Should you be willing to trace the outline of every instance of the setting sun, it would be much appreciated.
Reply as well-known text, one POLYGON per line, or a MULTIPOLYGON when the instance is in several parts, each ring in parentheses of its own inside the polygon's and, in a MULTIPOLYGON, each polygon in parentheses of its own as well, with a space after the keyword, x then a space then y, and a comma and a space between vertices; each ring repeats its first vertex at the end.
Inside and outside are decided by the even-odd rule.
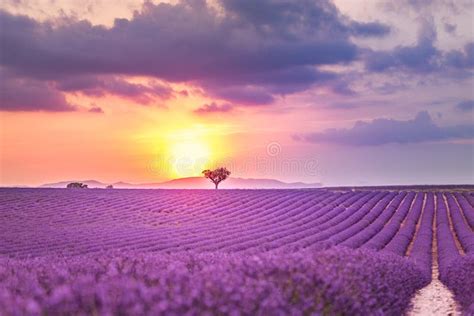
POLYGON ((173 144, 170 149, 170 156, 172 163, 173 168, 173 172, 178 176, 183 177, 195 176, 200 174, 201 170, 208 164, 211 158, 211 152, 209 148, 206 143, 196 142, 187 141, 173 144))
POLYGON ((211 164, 211 160, 216 159, 217 153, 212 149, 216 147, 217 140, 206 126, 198 125, 188 128, 173 130, 169 131, 165 137, 165 142, 162 150, 169 160, 170 173, 172 177, 184 177, 199 176, 202 170, 211 164))

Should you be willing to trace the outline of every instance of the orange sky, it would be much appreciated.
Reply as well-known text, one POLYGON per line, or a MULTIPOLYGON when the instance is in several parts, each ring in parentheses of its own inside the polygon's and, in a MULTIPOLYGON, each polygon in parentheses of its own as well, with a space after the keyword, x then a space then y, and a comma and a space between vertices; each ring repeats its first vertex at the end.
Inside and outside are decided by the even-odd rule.
MULTIPOLYGON (((283 143, 289 141, 281 127, 284 122, 289 128, 293 121, 302 120, 295 114, 274 116, 269 125, 267 109, 244 109, 235 111, 231 119, 225 115, 199 116, 192 111, 209 100, 199 94, 191 92, 185 97, 178 96, 172 99, 145 106, 139 106, 128 100, 110 96, 92 98, 79 94, 67 94, 67 100, 81 108, 79 112, 60 112, 54 113, 32 112, 17 113, 1 112, 1 178, 4 185, 30 184, 37 185, 42 183, 67 179, 99 179, 106 182, 124 181, 135 182, 154 182, 180 177, 200 175, 201 168, 209 168, 221 161, 252 161, 253 157, 266 156, 266 146, 276 139, 283 143), (105 114, 88 112, 91 103, 101 106, 105 114)), ((246 168, 241 176, 250 176, 255 163, 250 162, 251 166, 241 168, 246 168)))

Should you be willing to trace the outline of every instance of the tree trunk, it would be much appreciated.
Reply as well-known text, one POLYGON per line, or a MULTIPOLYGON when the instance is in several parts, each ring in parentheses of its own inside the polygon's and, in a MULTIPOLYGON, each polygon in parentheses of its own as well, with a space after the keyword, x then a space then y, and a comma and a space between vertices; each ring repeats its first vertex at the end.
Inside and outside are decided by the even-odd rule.
POLYGON ((218 187, 218 183, 215 183, 215 188, 217 191, 218 187))

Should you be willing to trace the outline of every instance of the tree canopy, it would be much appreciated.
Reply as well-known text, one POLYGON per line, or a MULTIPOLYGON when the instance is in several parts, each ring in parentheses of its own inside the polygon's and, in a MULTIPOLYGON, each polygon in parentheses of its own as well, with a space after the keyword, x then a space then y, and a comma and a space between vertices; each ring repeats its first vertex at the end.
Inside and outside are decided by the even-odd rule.
POLYGON ((203 177, 210 179, 215 185, 215 189, 218 189, 218 186, 220 182, 228 178, 231 173, 231 172, 224 167, 221 167, 214 170, 209 170, 207 169, 201 172, 205 176, 203 177))

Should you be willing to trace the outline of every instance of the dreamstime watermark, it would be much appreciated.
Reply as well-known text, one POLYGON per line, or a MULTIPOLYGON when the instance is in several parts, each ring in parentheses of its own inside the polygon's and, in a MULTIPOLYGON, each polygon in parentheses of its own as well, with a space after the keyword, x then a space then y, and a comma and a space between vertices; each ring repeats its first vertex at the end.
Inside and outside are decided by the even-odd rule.
POLYGON ((267 144, 266 149, 267 154, 271 157, 275 157, 278 156, 281 152, 281 145, 277 142, 271 142, 267 144))
POLYGON ((159 157, 148 164, 148 170, 153 173, 159 175, 167 175, 171 174, 184 175, 193 175, 200 174, 202 170, 210 168, 210 169, 224 166, 234 174, 256 174, 262 176, 303 176, 317 176, 319 173, 319 165, 316 158, 305 159, 285 157, 282 153, 282 147, 280 143, 276 142, 271 142, 266 145, 266 150, 264 154, 248 158, 238 159, 228 157, 214 160, 206 157, 197 157, 192 159, 188 157, 159 157))

